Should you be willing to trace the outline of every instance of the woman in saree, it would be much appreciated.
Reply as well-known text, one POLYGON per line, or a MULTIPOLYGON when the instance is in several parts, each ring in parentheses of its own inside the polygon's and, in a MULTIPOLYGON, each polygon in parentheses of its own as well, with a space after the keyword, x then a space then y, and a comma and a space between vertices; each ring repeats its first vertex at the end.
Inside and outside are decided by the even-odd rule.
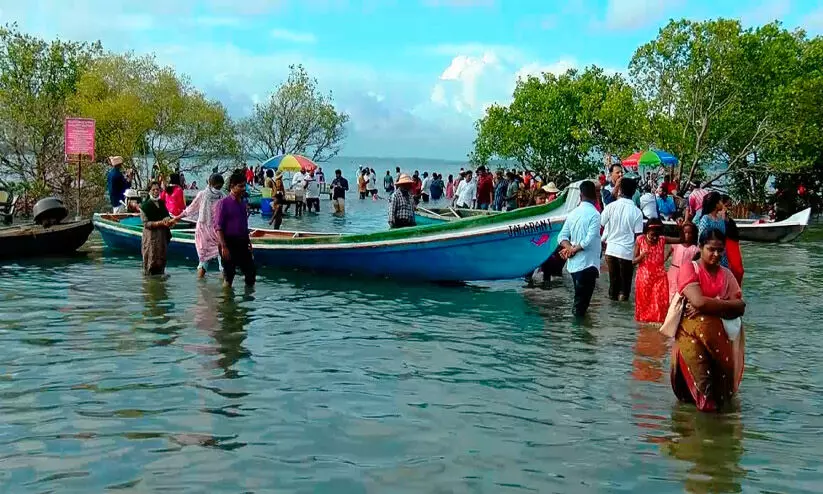
POLYGON ((195 244, 199 261, 197 272, 199 278, 203 278, 206 273, 208 263, 213 259, 217 259, 218 269, 223 270, 218 252, 219 240, 212 219, 215 207, 218 201, 225 197, 225 193, 221 190, 224 184, 224 180, 221 174, 213 174, 209 177, 208 188, 198 193, 190 204, 175 220, 179 220, 185 217, 198 217, 195 229, 195 244))
POLYGON ((177 221, 171 218, 164 201, 160 199, 161 189, 159 182, 150 183, 149 196, 142 204, 140 208, 143 227, 141 251, 143 260, 143 275, 153 275, 164 274, 167 261, 167 250, 171 237, 170 227, 177 221))
POLYGON ((675 395, 682 401, 695 403, 699 411, 717 411, 728 402, 737 390, 742 377, 744 364, 744 335, 739 318, 745 313, 745 305, 739 285, 730 270, 719 264, 725 250, 725 234, 715 228, 703 232, 699 239, 699 260, 680 265, 678 276, 679 292, 686 301, 683 315, 675 334, 675 343, 672 350, 671 384, 675 395))

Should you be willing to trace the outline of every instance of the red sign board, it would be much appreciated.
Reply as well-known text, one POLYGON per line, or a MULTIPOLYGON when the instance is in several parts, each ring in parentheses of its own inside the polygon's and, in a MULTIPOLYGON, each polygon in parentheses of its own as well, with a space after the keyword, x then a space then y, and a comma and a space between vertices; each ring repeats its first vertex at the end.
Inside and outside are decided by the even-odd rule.
POLYGON ((65 123, 64 137, 65 143, 65 153, 67 156, 78 155, 88 155, 92 161, 94 160, 95 140, 95 120, 83 118, 66 118, 65 123))

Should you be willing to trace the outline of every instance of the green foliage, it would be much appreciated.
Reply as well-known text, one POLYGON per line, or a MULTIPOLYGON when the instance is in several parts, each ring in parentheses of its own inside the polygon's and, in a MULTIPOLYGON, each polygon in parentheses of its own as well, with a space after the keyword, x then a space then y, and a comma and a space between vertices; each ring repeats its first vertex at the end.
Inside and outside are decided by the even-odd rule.
POLYGON ((331 94, 322 94, 317 86, 317 81, 310 77, 302 65, 290 66, 290 74, 287 80, 278 87, 265 103, 255 105, 252 115, 240 123, 240 131, 244 153, 261 160, 278 155, 291 153, 304 155, 317 162, 326 161, 338 154, 345 135, 345 126, 349 119, 348 115, 335 109, 331 94))
POLYGON ((152 56, 137 57, 132 54, 119 55, 113 54, 95 60, 78 85, 78 91, 72 101, 78 113, 97 120, 97 153, 102 156, 120 155, 129 160, 139 156, 147 157, 165 173, 178 166, 183 171, 200 171, 216 158, 239 155, 239 150, 234 127, 225 109, 220 103, 207 100, 203 94, 195 89, 186 77, 176 74, 172 68, 159 66, 152 56))
POLYGON ((56 40, 49 42, 19 32, 15 24, 0 28, 0 157, 0 173, 18 182, 36 197, 52 192, 63 193, 71 188, 71 172, 64 163, 63 127, 68 100, 75 91, 78 82, 91 60, 101 52, 100 45, 56 40))
POLYGON ((602 154, 621 154, 634 149, 641 143, 648 124, 640 103, 634 96, 631 88, 620 75, 607 75, 598 67, 591 67, 582 72, 571 70, 560 76, 549 74, 518 81, 511 104, 507 106, 494 105, 487 109, 485 116, 476 123, 478 133, 470 159, 473 164, 486 164, 491 158, 513 159, 526 169, 534 170, 547 180, 551 180, 562 186, 574 179, 595 176, 602 154))

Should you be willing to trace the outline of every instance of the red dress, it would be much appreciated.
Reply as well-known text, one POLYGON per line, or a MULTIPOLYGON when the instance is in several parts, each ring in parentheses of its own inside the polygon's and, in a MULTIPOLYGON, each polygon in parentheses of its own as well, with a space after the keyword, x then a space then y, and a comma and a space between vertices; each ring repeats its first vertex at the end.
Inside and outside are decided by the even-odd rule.
POLYGON ((641 252, 647 252, 646 258, 638 265, 635 285, 636 289, 635 302, 635 317, 638 322, 662 323, 665 319, 669 308, 668 287, 668 279, 664 264, 665 258, 665 238, 660 237, 655 245, 649 244, 645 235, 638 237, 637 242, 641 252))

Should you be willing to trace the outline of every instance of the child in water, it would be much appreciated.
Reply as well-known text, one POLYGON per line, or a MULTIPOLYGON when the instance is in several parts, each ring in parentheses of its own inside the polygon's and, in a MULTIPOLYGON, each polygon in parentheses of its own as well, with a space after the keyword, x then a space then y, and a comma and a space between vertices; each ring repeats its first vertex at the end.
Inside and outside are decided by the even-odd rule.
POLYGON ((698 231, 697 226, 690 222, 682 225, 683 239, 683 244, 678 244, 673 246, 671 254, 671 264, 668 273, 668 282, 669 286, 668 293, 670 302, 677 291, 677 282, 679 270, 681 266, 692 261, 699 252, 698 241, 698 231))
POLYGON ((636 289, 635 300, 635 319, 640 322, 661 323, 665 320, 669 304, 669 291, 667 274, 665 268, 665 244, 681 243, 680 238, 662 236, 663 224, 659 218, 651 218, 648 222, 645 234, 637 238, 634 251, 634 264, 638 266, 635 285, 636 289))

